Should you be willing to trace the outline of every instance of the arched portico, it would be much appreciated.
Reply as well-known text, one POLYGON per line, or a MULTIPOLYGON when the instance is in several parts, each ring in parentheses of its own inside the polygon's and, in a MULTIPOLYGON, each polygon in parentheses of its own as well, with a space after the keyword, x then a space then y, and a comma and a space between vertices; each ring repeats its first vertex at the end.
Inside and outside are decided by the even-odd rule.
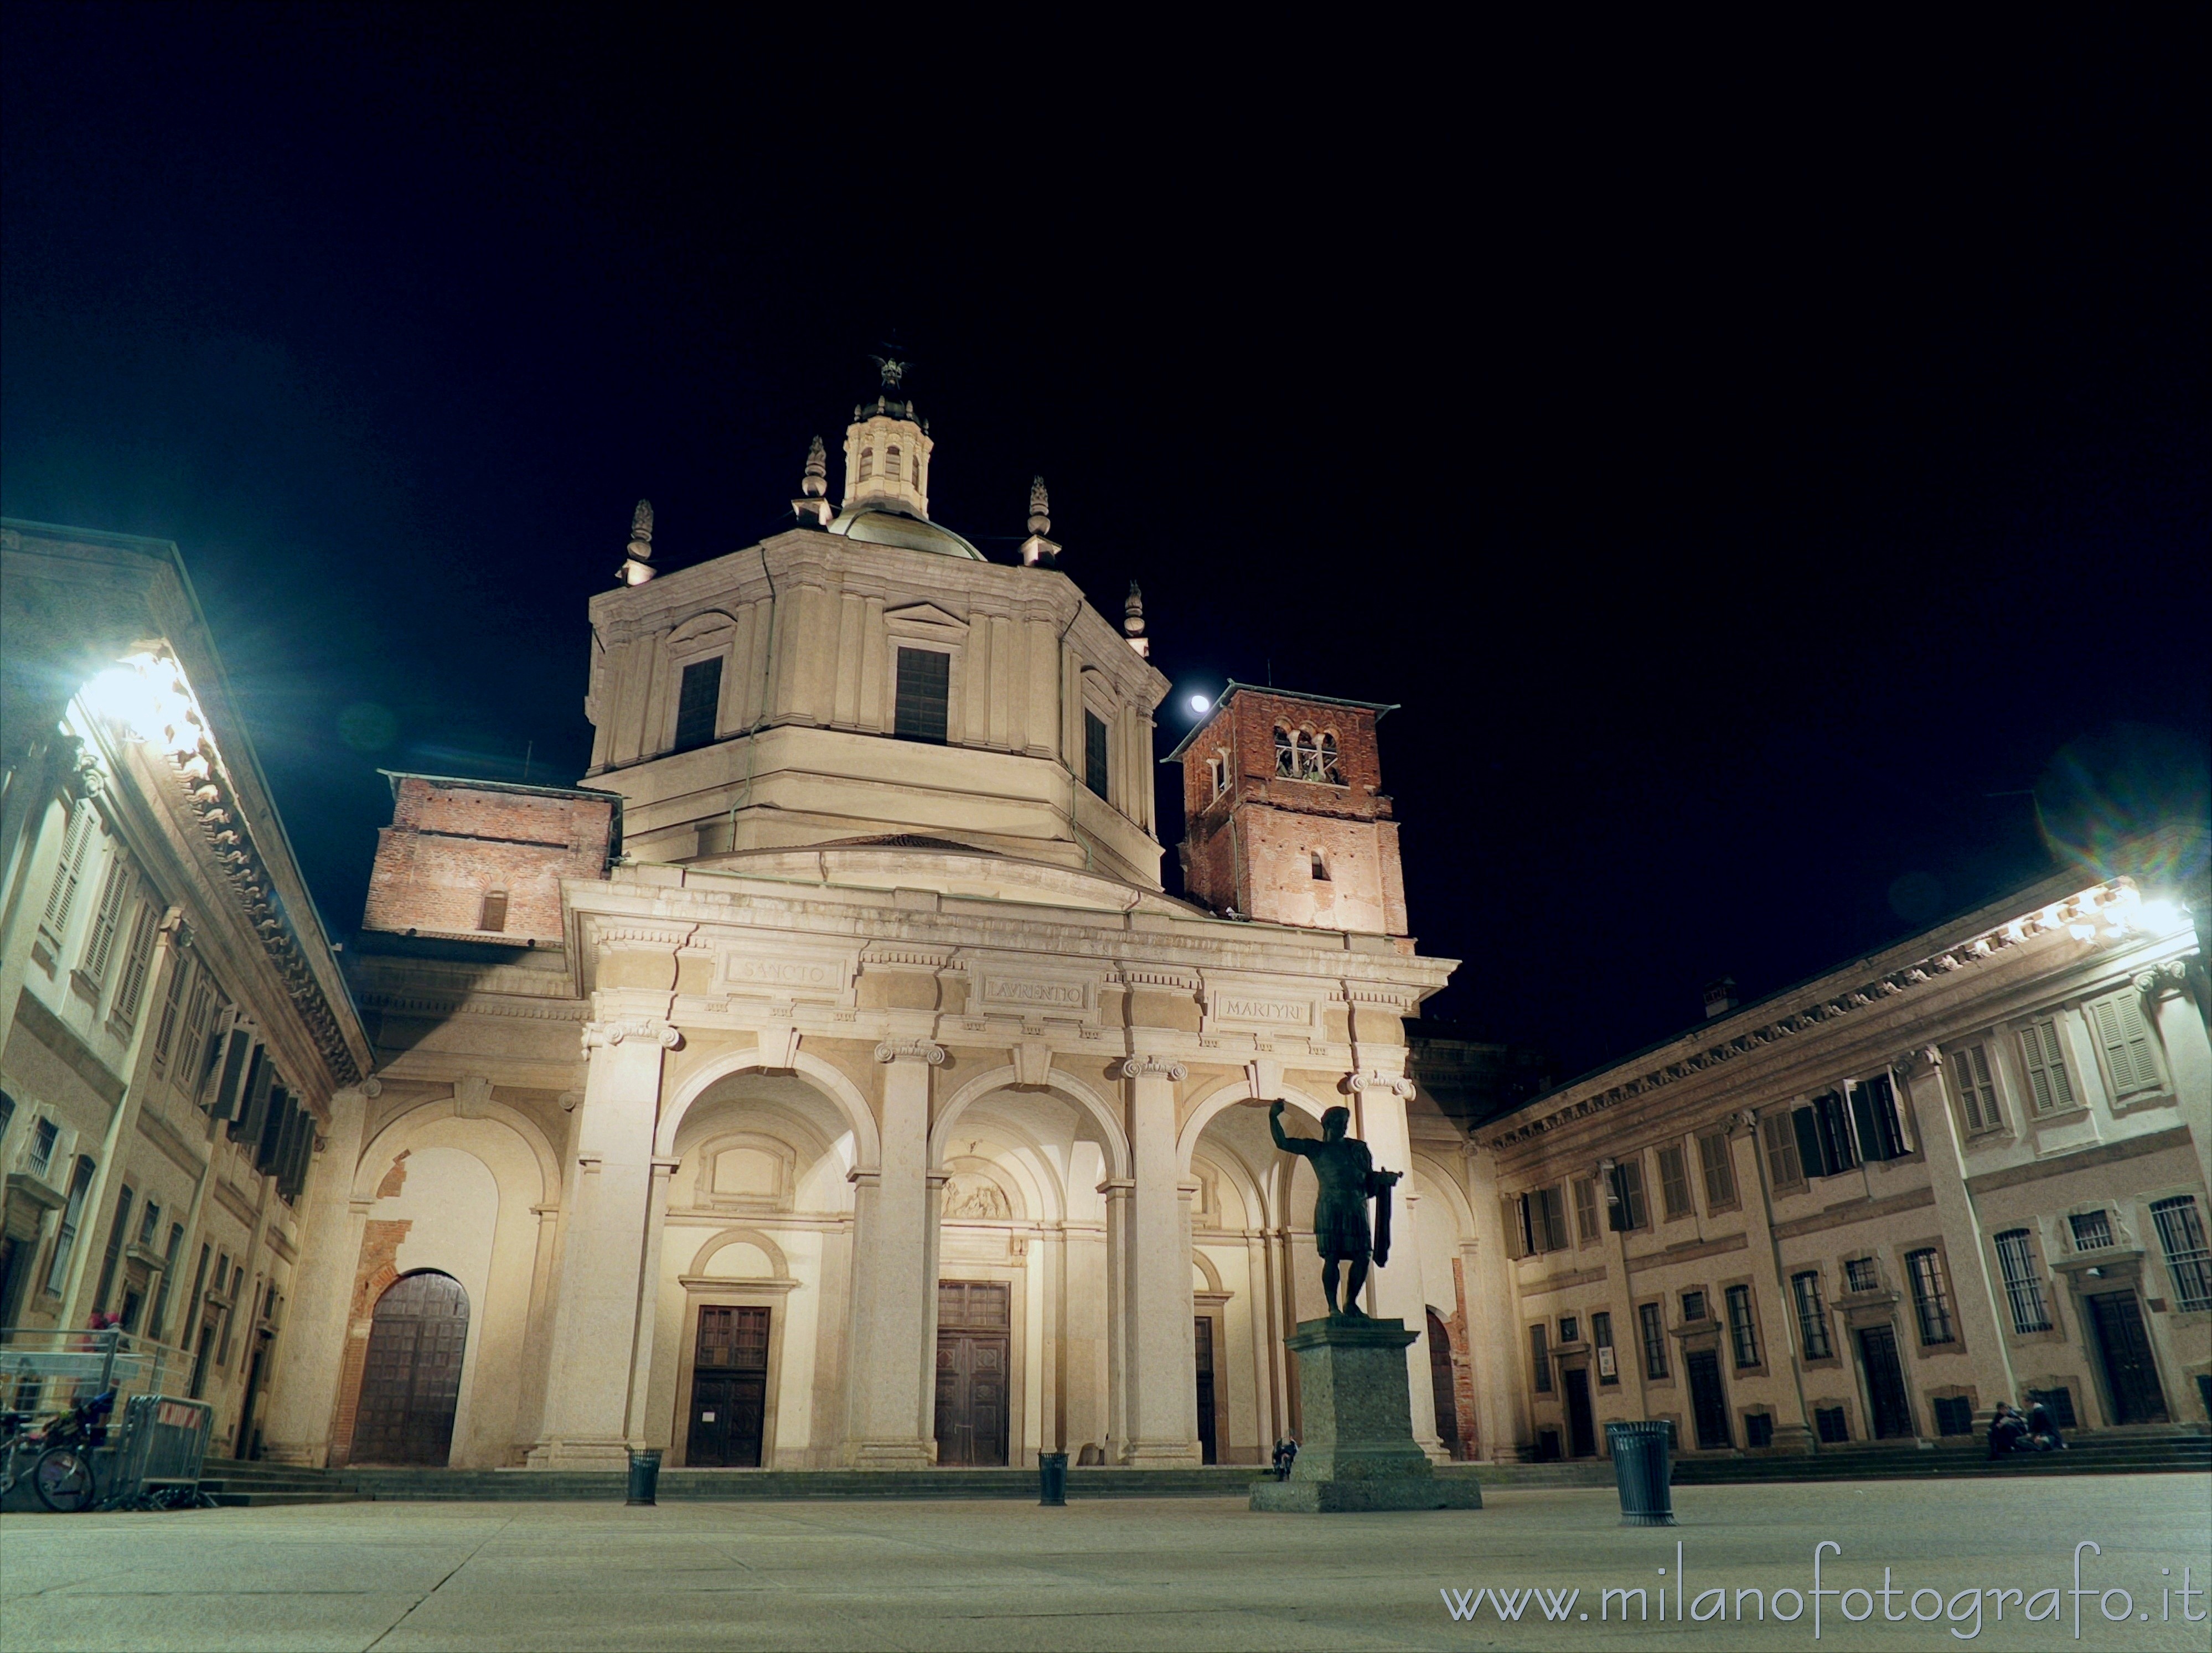
MULTIPOLYGON (((838 1068, 802 1049, 794 1055, 790 1071, 806 1080, 839 1108, 854 1135, 852 1167, 872 1172, 881 1163, 880 1138, 874 1115, 866 1097, 838 1068)), ((664 1156, 674 1153, 678 1134, 691 1108, 717 1081, 730 1075, 751 1071, 775 1073, 757 1049, 734 1052, 710 1061, 688 1074, 663 1104, 655 1134, 654 1152, 664 1156)))

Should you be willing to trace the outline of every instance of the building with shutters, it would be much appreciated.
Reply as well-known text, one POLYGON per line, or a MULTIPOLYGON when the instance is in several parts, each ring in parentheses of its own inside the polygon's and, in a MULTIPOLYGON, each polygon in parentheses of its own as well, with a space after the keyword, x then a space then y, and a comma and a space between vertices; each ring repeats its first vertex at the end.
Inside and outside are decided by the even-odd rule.
POLYGON ((100 1315, 116 1317, 139 1364, 134 1384, 202 1398, 215 1406, 215 1453, 250 1454, 262 1429, 301 1265, 301 1215, 332 1093, 365 1079, 371 1051, 304 884, 173 544, 10 520, 0 527, 0 657, 5 657, 0 798, 0 1322, 23 1356, 100 1315))
POLYGON ((2093 1428, 2203 1422, 2212 1414, 2212 1252, 2207 1250, 2205 1172, 2212 1093, 2202 941, 2171 892, 2069 873, 1753 1005, 1717 1001, 1703 1026, 1484 1123, 1474 1131, 1486 1299, 1497 1304, 1513 1436, 1543 1456, 1598 1454, 1608 1420, 1668 1416, 1685 1451, 1795 1450, 1869 1441, 1929 1439, 1986 1430, 1996 1402, 2045 1400, 2062 1426, 2093 1428))

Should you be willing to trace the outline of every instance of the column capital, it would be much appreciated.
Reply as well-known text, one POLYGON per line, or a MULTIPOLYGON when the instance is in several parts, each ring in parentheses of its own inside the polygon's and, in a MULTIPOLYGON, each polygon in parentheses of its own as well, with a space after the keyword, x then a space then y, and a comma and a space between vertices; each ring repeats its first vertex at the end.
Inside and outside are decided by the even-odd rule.
POLYGON ((1386 1075, 1377 1070, 1351 1073, 1343 1082, 1344 1090, 1357 1095, 1372 1090, 1380 1093, 1392 1093, 1402 1098, 1411 1098, 1416 1092, 1416 1083, 1409 1078, 1386 1075))
POLYGON ((878 1063, 891 1063, 902 1061, 918 1061, 933 1067, 942 1065, 948 1057, 944 1047, 926 1038, 884 1038, 875 1046, 874 1057, 878 1063))
POLYGON ((1133 1079, 1150 1077, 1163 1078, 1178 1083, 1188 1077, 1188 1069, 1184 1063, 1158 1056, 1142 1055, 1127 1057, 1120 1066, 1123 1076, 1133 1079))
POLYGON ((656 1044, 662 1049, 681 1049, 684 1041, 682 1032, 669 1022, 653 1018, 639 1018, 596 1020, 585 1023, 582 1032, 582 1046, 586 1052, 598 1048, 617 1045, 632 1039, 656 1044))

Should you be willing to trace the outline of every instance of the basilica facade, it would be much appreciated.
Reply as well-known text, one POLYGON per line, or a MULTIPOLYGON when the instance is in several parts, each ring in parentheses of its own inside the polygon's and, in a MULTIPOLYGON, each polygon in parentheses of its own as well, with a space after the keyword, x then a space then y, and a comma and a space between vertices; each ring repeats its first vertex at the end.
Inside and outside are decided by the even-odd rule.
POLYGON ((611 1464, 642 1443, 683 1465, 1023 1464, 1043 1450, 1120 1465, 1259 1462, 1297 1420, 1283 1335, 1320 1307, 1310 1173, 1273 1149, 1263 1102, 1283 1096, 1308 1119, 1346 1104, 1382 1163, 1410 1172, 1370 1307, 1424 1330, 1407 1370, 1419 1435, 1437 1457, 1480 1438, 1449 1353, 1471 1220, 1446 1121, 1431 1109, 1425 1153, 1405 1026, 1452 969, 1412 944, 1370 704, 1234 686, 1178 753, 1193 809, 1185 901, 1162 892, 1152 717, 1169 684, 1147 660, 1140 619, 1109 620, 1060 569, 1041 486, 1019 564, 993 563, 928 513, 933 439, 892 377, 848 429, 838 501, 818 444, 783 533, 672 572, 655 570, 649 509, 641 506, 616 586, 590 604, 592 771, 572 790, 398 773, 350 978, 375 1054, 374 1081, 336 1093, 324 1169, 344 1190, 313 1207, 269 1450, 331 1464, 423 1456, 470 1466, 611 1464), (442 1336, 455 1356, 431 1383, 417 1351, 442 1336))

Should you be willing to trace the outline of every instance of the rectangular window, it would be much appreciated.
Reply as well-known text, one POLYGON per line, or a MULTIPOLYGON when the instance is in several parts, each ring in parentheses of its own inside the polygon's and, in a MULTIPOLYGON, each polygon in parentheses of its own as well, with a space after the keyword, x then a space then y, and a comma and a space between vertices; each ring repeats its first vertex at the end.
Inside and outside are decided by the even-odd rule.
POLYGON ((1562 1316, 1559 1322, 1559 1335, 1560 1342, 1564 1345, 1575 1343, 1579 1341, 1580 1326, 1578 1317, 1574 1316, 1562 1316))
POLYGON ((1931 1248, 1908 1252, 1906 1259, 1918 1323, 1920 1340, 1923 1346, 1941 1345, 1954 1341, 1954 1333, 1939 1254, 1931 1248))
POLYGON ((2027 1392, 2031 1405, 2040 1402, 2049 1409, 2062 1429, 2071 1429, 2077 1426, 2070 1387, 2063 1386, 2049 1390, 2031 1390, 2027 1392))
POLYGON ((1553 1387, 1548 1349, 1547 1328, 1541 1323, 1532 1325, 1529 1329, 1534 1390, 1539 1393, 1550 1393, 1553 1387))
POLYGON ((1865 1161, 1880 1162, 1901 1157, 1908 1152, 1892 1077, 1885 1073, 1850 1087, 1850 1110, 1859 1153, 1865 1161))
POLYGON ((2020 1029, 2019 1038, 2033 1110, 2039 1116, 2073 1109, 2077 1104, 2063 1057, 2055 1018, 2028 1022, 2020 1029))
POLYGON ((149 1200, 143 1208, 140 1220, 137 1242, 139 1246, 150 1248, 157 1232, 161 1209, 159 1202, 149 1200))
POLYGON ((950 655, 938 651, 902 647, 896 651, 896 702, 893 733, 897 738, 941 744, 947 741, 950 655))
POLYGON ((1871 1256, 1845 1260, 1844 1267, 1847 1291, 1855 1293, 1875 1291, 1880 1288, 1879 1273, 1875 1260, 1871 1256))
POLYGON ((1106 723, 1087 709, 1084 711, 1085 748, 1085 782, 1089 790, 1103 800, 1108 796, 1109 778, 1109 732, 1106 723))
POLYGON ((2069 1219, 2075 1248, 2078 1251, 2093 1250, 2112 1246, 2114 1239, 2108 1214, 2103 1208, 2072 1214, 2069 1219))
POLYGON ((1523 1241, 1528 1253, 1534 1254, 1565 1249, 1569 1243, 1560 1190, 1555 1187, 1534 1190, 1521 1196, 1521 1217, 1523 1241))
POLYGON ((47 1293, 58 1295, 66 1281, 68 1268, 94 1172, 94 1163, 88 1157, 78 1157, 59 1224, 46 1286, 47 1293))
POLYGON ((1810 1105, 1795 1109, 1792 1119, 1807 1174, 1823 1177, 1840 1175, 1858 1164, 1853 1150, 1851 1125, 1843 1095, 1832 1092, 1815 1099, 1810 1105))
POLYGON ((1620 1379, 1615 1353, 1610 1311, 1594 1311, 1590 1317, 1590 1334, 1601 1385, 1618 1385, 1620 1379))
POLYGON ((213 1020, 216 996, 214 981, 204 968, 195 967, 171 1075, 172 1082, 188 1098, 195 1098, 204 1081, 213 1037, 213 1020))
POLYGON ((1738 1369, 1753 1368, 1760 1364, 1749 1287, 1745 1285, 1735 1285, 1726 1288, 1725 1296, 1735 1364, 1738 1369))
POLYGON ((1966 1436, 1974 1433, 1972 1401, 1964 1396, 1935 1397, 1932 1402, 1932 1410, 1939 1436, 1966 1436))
POLYGON ((141 998, 150 967, 160 913, 150 890, 148 898, 137 907, 125 956, 125 964, 110 1011, 110 1017, 119 1031, 126 1034, 136 1024, 141 998))
POLYGON ((1846 1444, 1850 1439, 1845 1410, 1839 1408, 1815 1408, 1814 1416, 1818 1438, 1822 1444, 1846 1444))
POLYGON ((1791 1115, 1777 1113, 1763 1116, 1759 1121, 1771 1181, 1778 1190, 1794 1190, 1805 1186, 1806 1179, 1791 1115))
POLYGON ((1966 1133, 1972 1135, 2001 1128, 2003 1123, 1985 1047, 1978 1044, 1953 1051, 1947 1064, 1953 1092, 1966 1133))
POLYGON ((1611 1226, 1617 1231, 1637 1231, 1647 1226, 1647 1216, 1640 1159, 1632 1158, 1617 1162, 1611 1175, 1611 1226))
POLYGON ((2206 1232, 2194 1196, 2183 1195, 2154 1202, 2151 1207, 2176 1300, 2176 1309, 2185 1311, 2212 1309, 2212 1251, 2208 1251, 2206 1232))
POLYGON ((1661 1307, 1656 1302, 1640 1304, 1638 1309, 1646 1378, 1650 1380, 1664 1380, 1668 1375, 1665 1334, 1661 1307))
POLYGON ((2090 1004, 2087 1008, 2111 1078, 2115 1099, 2158 1088, 2161 1081, 2155 1056, 2155 1044, 2137 993, 2127 990, 2090 1004))
POLYGON ((161 1280, 148 1328, 148 1335, 156 1340, 162 1336, 185 1229, 181 1224, 171 1223, 161 1280))
POLYGON ((1993 1238, 2015 1333, 2022 1334, 2047 1331, 2052 1327, 2034 1256, 2030 1232, 2026 1227, 2001 1232, 1993 1238))
POLYGON ((1577 1232, 1580 1243, 1587 1244, 1599 1239, 1601 1232, 1595 1179, 1582 1178, 1572 1184, 1577 1232))
POLYGON ((1754 1449, 1771 1446, 1773 1432, 1773 1418, 1770 1413, 1751 1413, 1745 1415, 1747 1445, 1754 1449))
POLYGON ((194 973, 188 959, 179 954, 173 960, 155 1029, 151 1066, 153 1074, 157 1077, 166 1076, 176 1044, 178 1031, 184 1017, 188 983, 194 973))
POLYGON ((722 663, 720 656, 685 664, 681 675, 673 750, 680 753, 712 744, 717 735, 722 663))
POLYGON ((1737 1202, 1729 1139, 1725 1132, 1717 1132, 1698 1138, 1701 1168, 1709 1213, 1734 1209, 1737 1202))
POLYGON ((88 798, 77 802, 70 812, 40 929, 50 946, 58 947, 66 932, 82 875, 82 865, 91 839, 95 808, 88 798))
POLYGON ((1667 1217, 1671 1220, 1694 1215, 1694 1208, 1686 1169, 1686 1155, 1681 1145, 1676 1143, 1662 1146, 1658 1150, 1663 1208, 1667 1217))
POLYGON ((106 972, 113 956, 114 944, 133 880, 130 870, 119 854, 109 862, 83 957, 83 972, 94 984, 104 983, 106 972))
POLYGON ((1803 1271, 1792 1275, 1792 1287, 1803 1353, 1808 1359, 1828 1359, 1832 1353, 1820 1277, 1817 1271, 1803 1271))
POLYGON ((15 1099, 0 1091, 0 1141, 3 1141, 15 1107, 15 1099))
POLYGON ((58 1129, 52 1121, 42 1118, 36 1123, 28 1161, 28 1169, 34 1177, 44 1178, 50 1170, 52 1153, 58 1140, 58 1129))
POLYGON ((106 1247, 93 1306, 95 1312, 105 1310, 118 1265, 128 1237, 128 1225, 134 1198, 134 1190, 127 1184, 119 1190, 114 1218, 106 1247))
POLYGON ((1682 1292, 1680 1302, 1683 1320, 1686 1323, 1703 1321, 1706 1317, 1705 1294, 1700 1289, 1682 1292))

